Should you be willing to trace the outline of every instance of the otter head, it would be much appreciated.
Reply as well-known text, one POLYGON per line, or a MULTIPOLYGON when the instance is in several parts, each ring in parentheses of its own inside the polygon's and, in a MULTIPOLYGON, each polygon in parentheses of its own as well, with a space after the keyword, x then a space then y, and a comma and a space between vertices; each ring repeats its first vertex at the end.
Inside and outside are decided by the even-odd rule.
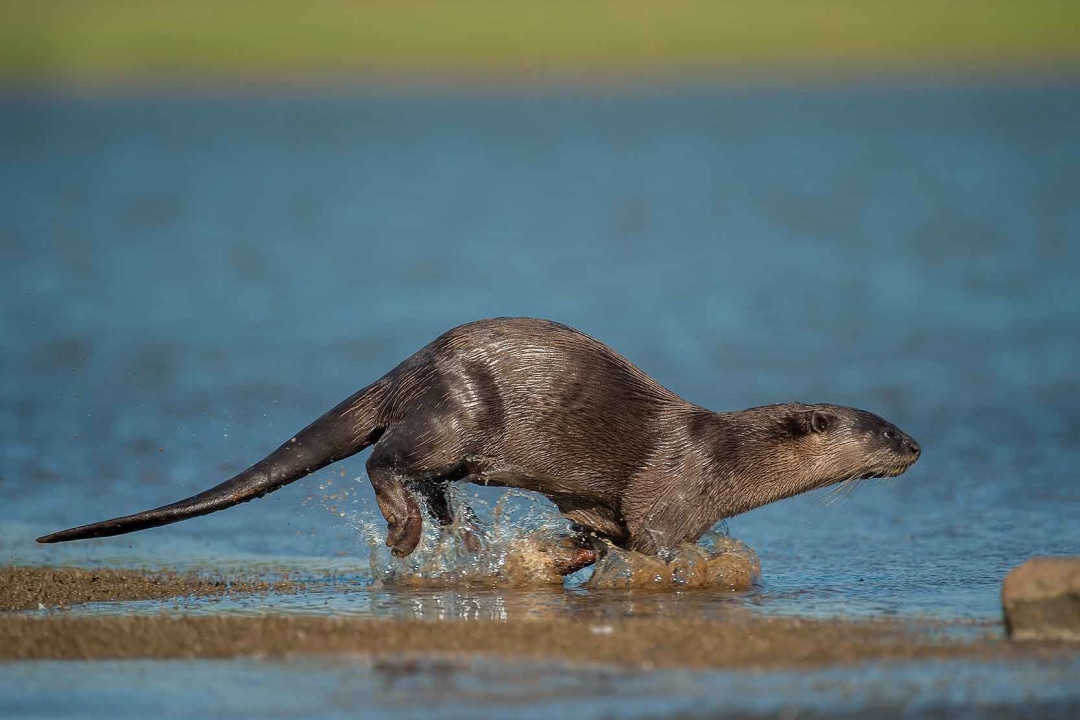
POLYGON ((785 407, 784 433, 801 467, 796 473, 803 475, 808 487, 822 487, 847 480, 892 477, 902 474, 919 458, 921 450, 917 442, 890 422, 869 412, 854 408, 830 405, 808 405, 794 404, 785 407))

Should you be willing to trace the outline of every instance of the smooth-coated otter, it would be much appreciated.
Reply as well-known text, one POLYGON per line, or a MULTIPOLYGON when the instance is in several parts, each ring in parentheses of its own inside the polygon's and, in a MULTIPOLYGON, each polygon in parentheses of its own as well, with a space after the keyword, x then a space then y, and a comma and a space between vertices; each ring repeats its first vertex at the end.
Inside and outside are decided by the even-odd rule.
MULTIPOLYGON (((423 519, 416 495, 423 497, 432 516, 445 526, 454 522, 445 489, 453 480, 518 488, 544 493, 579 531, 646 554, 661 554, 681 541, 695 542, 717 521, 780 499, 847 480, 901 475, 920 456, 919 444, 889 422, 864 410, 831 405, 777 404, 734 412, 713 412, 682 400, 601 342, 567 326, 539 319, 503 318, 472 322, 446 332, 378 380, 326 413, 264 459, 228 481, 192 497, 156 509, 58 532, 38 539, 45 543, 118 535, 211 513, 264 495, 374 444, 367 470, 388 529, 387 544, 398 557, 411 554, 420 540, 423 519)), ((581 554, 565 568, 568 572, 596 560, 583 542, 581 554)))

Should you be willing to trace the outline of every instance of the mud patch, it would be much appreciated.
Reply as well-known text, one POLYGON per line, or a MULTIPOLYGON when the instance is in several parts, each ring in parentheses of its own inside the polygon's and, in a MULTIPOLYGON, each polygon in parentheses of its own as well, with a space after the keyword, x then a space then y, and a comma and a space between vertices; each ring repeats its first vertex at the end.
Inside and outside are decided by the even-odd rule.
POLYGON ((302 654, 358 654, 378 657, 403 654, 510 657, 648 667, 753 668, 814 667, 874 660, 971 657, 989 659, 1060 657, 1070 651, 1061 647, 1011 644, 1002 638, 968 641, 944 640, 895 622, 808 621, 803 619, 747 617, 722 622, 692 618, 647 618, 604 621, 556 618, 547 620, 443 622, 276 615, 256 616, 164 616, 75 617, 64 614, 47 616, 0 615, 0 660, 44 659, 283 657, 302 654))
POLYGON ((254 579, 214 574, 142 571, 138 570, 31 567, 1 567, 0 572, 0 611, 57 608, 92 602, 169 599, 168 598, 224 596, 244 594, 297 592, 303 590, 303 585, 287 579, 254 579))

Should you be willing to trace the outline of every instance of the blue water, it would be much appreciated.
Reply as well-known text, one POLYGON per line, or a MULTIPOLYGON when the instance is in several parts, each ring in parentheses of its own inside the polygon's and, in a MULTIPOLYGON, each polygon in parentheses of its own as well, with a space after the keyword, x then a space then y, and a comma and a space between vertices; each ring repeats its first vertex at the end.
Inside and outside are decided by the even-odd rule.
MULTIPOLYGON (((636 91, 599 98, 556 92, 516 96, 355 92, 343 96, 275 99, 171 98, 4 99, 0 104, 0 237, 3 272, 0 299, 0 563, 333 569, 357 578, 352 592, 272 601, 290 607, 424 615, 412 595, 370 590, 366 546, 351 517, 375 510, 359 456, 253 504, 163 529, 71 545, 37 546, 32 538, 46 532, 162 504, 204 489, 262 457, 306 423, 453 325, 488 315, 533 315, 569 323, 609 343, 675 392, 701 405, 724 410, 795 399, 863 406, 894 421, 923 444, 922 460, 900 479, 870 483, 832 505, 819 493, 775 504, 730 520, 729 529, 762 557, 763 586, 746 594, 673 598, 664 607, 703 613, 727 603, 778 613, 996 619, 1004 573, 1033 554, 1080 553, 1080 191, 1080 90, 1075 86, 998 88, 636 91)), ((511 594, 488 600, 493 617, 535 610, 511 594)), ((557 613, 588 591, 572 588, 545 606, 557 613)), ((470 615, 453 592, 441 600, 447 617, 470 615)))
POLYGON ((1074 719, 1080 710, 1076 684, 1080 663, 1075 658, 1056 665, 947 662, 893 664, 885 674, 879 666, 795 672, 651 670, 635 668, 586 668, 531 661, 516 663, 438 658, 365 660, 309 658, 284 661, 240 661, 34 662, 0 666, 0 705, 13 716, 29 718, 80 718, 109 720, 131 718, 355 718, 554 718, 763 718, 1029 718, 1033 720, 1074 719))

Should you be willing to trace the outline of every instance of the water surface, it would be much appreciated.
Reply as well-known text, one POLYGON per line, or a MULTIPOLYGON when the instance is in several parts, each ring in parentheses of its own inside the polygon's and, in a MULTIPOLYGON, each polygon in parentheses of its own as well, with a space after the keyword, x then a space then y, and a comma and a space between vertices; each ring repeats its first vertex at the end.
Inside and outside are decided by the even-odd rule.
MULTIPOLYGON (((469 617, 473 606, 452 592, 427 601, 374 588, 360 518, 376 511, 359 455, 258 502, 160 530, 69 545, 37 546, 32 538, 49 531, 162 504, 207 488, 263 456, 299 428, 454 324, 485 316, 528 315, 555 318, 601 338, 680 395, 710 408, 731 409, 795 399, 856 405, 886 416, 921 441, 924 458, 900 479, 866 484, 838 503, 819 493, 778 503, 730 520, 730 531, 762 556, 763 585, 741 596, 696 594, 651 603, 704 613, 732 602, 768 612, 996 619, 1003 574, 1033 554, 1080 553, 1080 449, 1075 430, 1080 422, 1080 202, 1080 90, 1067 87, 643 92, 599 99, 557 94, 520 97, 356 94, 300 99, 8 99, 0 103, 3 281, 0 294, 0 559, 10 563, 332 570, 357 582, 337 595, 276 600, 283 608, 428 615, 441 603, 448 617, 469 617)), ((517 612, 519 598, 496 594, 475 616, 517 612)), ((575 588, 554 607, 574 602, 575 588)))
POLYGON ((241 661, 35 662, 0 667, 0 691, 10 712, 21 717, 143 718, 148 714, 171 718, 295 718, 312 716, 315 707, 320 717, 514 718, 622 718, 677 717, 684 718, 869 717, 892 718, 1074 718, 1080 707, 1075 681, 1080 663, 1073 661, 1050 667, 1034 663, 990 664, 943 662, 897 665, 884 675, 879 667, 792 672, 698 671, 568 667, 560 664, 405 657, 373 661, 311 658, 286 661, 241 661))

